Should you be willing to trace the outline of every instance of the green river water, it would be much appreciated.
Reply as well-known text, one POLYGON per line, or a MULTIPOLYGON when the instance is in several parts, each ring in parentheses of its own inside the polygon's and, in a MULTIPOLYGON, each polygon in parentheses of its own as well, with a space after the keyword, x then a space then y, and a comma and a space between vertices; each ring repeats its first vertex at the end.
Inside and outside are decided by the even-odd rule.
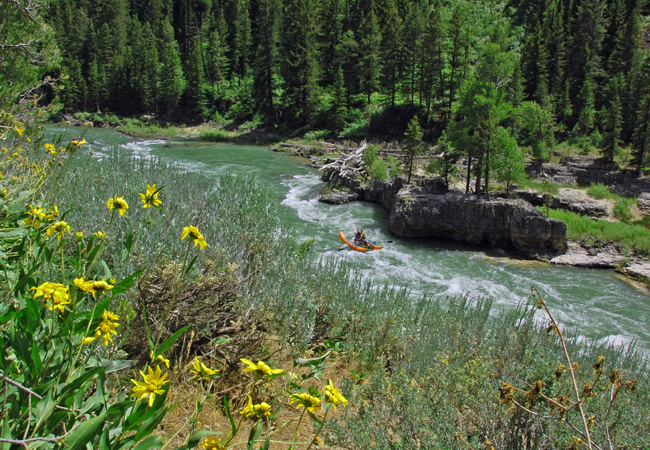
MULTIPOLYGON (((380 206, 363 202, 335 206, 317 202, 317 196, 324 185, 317 170, 306 166, 304 161, 288 154, 272 152, 266 147, 242 145, 201 143, 178 140, 139 140, 105 129, 89 129, 86 135, 88 142, 81 152, 93 151, 98 159, 116 145, 140 158, 155 156, 171 160, 191 170, 214 176, 224 173, 245 173, 251 175, 271 190, 300 238, 315 239, 314 253, 328 262, 330 257, 340 261, 358 273, 360 283, 391 284, 408 288, 416 295, 446 296, 464 294, 493 297, 496 310, 514 307, 529 297, 531 286, 536 286, 561 324, 574 329, 585 339, 620 344, 635 342, 640 350, 650 353, 650 296, 624 281, 612 271, 571 268, 509 258, 506 254, 429 239, 409 239, 392 236, 388 231, 387 214, 380 206), (381 251, 358 253, 341 247, 338 231, 351 235, 354 229, 363 229, 370 240, 389 241, 381 251)), ((66 131, 67 139, 81 134, 81 128, 66 131)), ((50 128, 50 132, 62 133, 63 128, 50 128)))

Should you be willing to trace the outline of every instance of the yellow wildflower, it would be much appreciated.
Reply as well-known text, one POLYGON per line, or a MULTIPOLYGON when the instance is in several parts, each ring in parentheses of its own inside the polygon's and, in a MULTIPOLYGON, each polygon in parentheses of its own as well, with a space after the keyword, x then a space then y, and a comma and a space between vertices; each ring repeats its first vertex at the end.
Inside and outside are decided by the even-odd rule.
POLYGON ((79 240, 83 240, 84 235, 85 234, 81 231, 75 233, 75 237, 79 240))
POLYGON ((298 394, 292 394, 291 397, 290 404, 297 403, 296 407, 299 409, 304 406, 309 412, 316 413, 320 409, 321 405, 321 400, 307 393, 300 393, 298 394))
POLYGON ((28 218, 24 219, 24 223, 29 226, 31 225, 34 228, 39 228, 42 220, 45 216, 44 209, 38 206, 29 205, 29 211, 27 211, 28 218))
POLYGON ((48 212, 48 213, 45 217, 52 220, 58 218, 59 214, 58 206, 56 205, 54 205, 48 212))
POLYGON ((35 288, 31 288, 36 290, 33 298, 43 297, 43 301, 46 303, 46 307, 51 311, 57 309, 63 312, 66 305, 71 303, 68 291, 69 288, 59 283, 46 282, 35 288))
POLYGON ((6 198, 9 194, 7 189, 4 186, 1 190, 0 188, 0 195, 2 198, 6 198))
POLYGON ((226 450, 227 447, 221 445, 221 440, 218 438, 214 436, 209 436, 202 442, 201 446, 203 450, 226 450))
POLYGON ((150 367, 148 367, 148 371, 145 375, 141 370, 140 373, 142 375, 143 381, 136 381, 135 379, 131 379, 135 386, 132 387, 133 394, 130 397, 137 397, 137 402, 148 397, 149 399, 148 405, 152 407, 155 399, 155 395, 160 395, 164 393, 163 386, 170 381, 165 379, 169 373, 162 374, 161 371, 160 366, 157 366, 155 371, 150 367))
POLYGON ((190 370, 194 375, 190 380, 208 380, 217 374, 218 370, 212 369, 207 366, 200 361, 196 356, 195 359, 190 370))
POLYGON ((249 394, 247 406, 239 413, 244 415, 245 413, 246 417, 256 416, 260 418, 264 416, 267 416, 271 414, 270 412, 271 406, 265 402, 262 402, 257 404, 253 404, 251 396, 249 394))
POLYGON ((107 206, 110 211, 119 210, 120 216, 124 216, 128 208, 128 204, 123 197, 118 197, 115 195, 107 201, 107 206))
POLYGON ((166 359, 162 354, 157 356, 154 360, 153 353, 154 352, 150 352, 150 356, 152 360, 152 363, 162 362, 163 363, 169 368, 170 367, 169 360, 170 359, 166 359))
POLYGON ((56 153, 57 153, 53 144, 47 143, 45 144, 44 145, 45 149, 52 155, 56 155, 56 153))
POLYGON ((105 310, 102 316, 103 320, 96 329, 95 336, 97 338, 102 337, 103 345, 108 346, 108 341, 113 342, 112 335, 117 335, 115 330, 119 325, 119 323, 115 321, 119 320, 119 316, 106 310, 105 310))
POLYGON ((14 126, 14 131, 20 136, 22 136, 25 130, 25 128, 16 126, 15 128, 14 126))
POLYGON ((203 236, 195 226, 189 226, 183 228, 181 236, 181 240, 183 240, 189 236, 194 242, 195 246, 199 245, 201 250, 205 248, 207 244, 203 236))
POLYGON ((156 184, 151 185, 147 184, 146 193, 138 193, 141 197, 143 204, 143 208, 152 207, 158 207, 162 205, 162 201, 158 199, 158 193, 156 188, 156 184))
POLYGON ((86 337, 82 339, 82 344, 85 345, 89 344, 95 341, 96 337, 86 337))
POLYGON ((70 146, 74 146, 78 148, 85 144, 86 144, 87 141, 84 139, 80 137, 73 139, 70 144, 72 145, 70 146))
POLYGON ((70 226, 64 221, 60 221, 53 224, 47 229, 46 233, 47 237, 53 237, 55 234, 60 242, 63 237, 66 230, 70 234, 70 226))
POLYGON ((73 279, 74 284, 81 290, 86 292, 90 292, 93 296, 95 298, 97 294, 101 294, 108 290, 112 289, 114 286, 108 283, 104 280, 90 280, 86 281, 84 277, 73 279))
POLYGON ((106 233, 101 231, 97 231, 95 235, 98 238, 102 240, 105 240, 107 236, 107 234, 106 233))
POLYGON ((271 377, 285 372, 281 369, 271 369, 267 364, 262 361, 260 361, 256 364, 249 360, 241 357, 240 361, 247 365, 243 370, 244 373, 249 372, 253 372, 253 374, 260 376, 266 376, 271 377))
POLYGON ((346 408, 348 401, 334 386, 331 380, 332 379, 328 379, 328 384, 321 389, 325 396, 327 403, 331 403, 335 409, 340 402, 346 408))

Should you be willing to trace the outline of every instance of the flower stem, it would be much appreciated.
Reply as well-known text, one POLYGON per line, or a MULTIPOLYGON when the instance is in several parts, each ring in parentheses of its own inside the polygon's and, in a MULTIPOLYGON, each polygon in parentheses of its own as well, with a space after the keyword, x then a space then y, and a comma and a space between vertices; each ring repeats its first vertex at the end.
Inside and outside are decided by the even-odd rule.
POLYGON ((322 430, 325 423, 326 418, 330 408, 327 408, 322 419, 319 427, 312 440, 306 450, 309 450, 316 441, 322 430))
POLYGON ((304 416, 307 409, 305 406, 300 416, 299 420, 293 434, 290 446, 289 445, 289 450, 292 450, 299 428, 304 416))

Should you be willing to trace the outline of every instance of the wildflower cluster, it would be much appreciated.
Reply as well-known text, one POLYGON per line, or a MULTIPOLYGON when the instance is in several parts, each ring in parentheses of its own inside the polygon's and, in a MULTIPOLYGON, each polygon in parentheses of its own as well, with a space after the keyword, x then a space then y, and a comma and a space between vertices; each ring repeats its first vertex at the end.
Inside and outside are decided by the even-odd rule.
MULTIPOLYGON (((248 439, 249 448, 254 447, 259 439, 266 422, 266 441, 270 442, 271 437, 277 430, 273 423, 278 414, 278 410, 274 411, 273 405, 265 401, 254 402, 253 398, 255 389, 259 382, 269 382, 278 377, 297 375, 278 368, 272 368, 266 363, 260 360, 256 363, 243 357, 241 361, 244 365, 241 372, 251 376, 253 383, 247 396, 246 404, 239 413, 242 419, 247 418, 253 419, 255 423, 248 439)), ((313 435, 311 441, 303 443, 310 447, 321 445, 322 441, 319 437, 331 406, 333 410, 339 405, 347 406, 348 401, 329 379, 327 384, 319 391, 313 387, 308 391, 289 393, 289 404, 295 407, 296 411, 300 413, 289 448, 293 448, 296 443, 297 434, 305 415, 309 415, 319 426, 313 435), (324 413, 320 419, 315 416, 324 413)), ((209 436, 201 444, 203 449, 222 449, 229 448, 229 444, 241 429, 241 421, 236 426, 228 405, 228 401, 224 398, 227 413, 231 419, 232 428, 223 438, 219 439, 209 436)), ((195 360, 191 372, 196 375, 192 379, 200 379, 199 374, 205 371, 200 362, 195 360)))

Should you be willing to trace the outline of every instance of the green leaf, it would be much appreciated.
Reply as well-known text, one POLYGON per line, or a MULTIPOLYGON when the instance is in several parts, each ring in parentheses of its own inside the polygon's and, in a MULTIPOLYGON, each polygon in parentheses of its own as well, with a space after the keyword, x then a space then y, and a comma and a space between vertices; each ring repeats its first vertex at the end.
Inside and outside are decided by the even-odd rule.
MULTIPOLYGON (((10 428, 10 420, 3 420, 2 423, 3 421, 2 429, 0 433, 0 437, 1 437, 8 440, 13 439, 10 428)), ((10 450, 12 444, 5 442, 0 442, 0 450, 10 450)))
POLYGON ((142 438, 151 434, 157 427, 162 421, 168 409, 164 407, 159 408, 150 408, 150 411, 156 412, 149 419, 142 423, 135 436, 136 441, 142 438))
POLYGON ((148 326, 146 311, 146 306, 143 298, 142 307, 142 313, 144 325, 149 344, 151 354, 152 353, 153 355, 153 349, 154 343, 150 330, 148 326))
POLYGON ((224 395, 223 397, 225 410, 230 422, 231 426, 231 436, 233 436, 234 437, 237 433, 237 428, 234 419, 230 410, 229 403, 227 397, 224 395))
POLYGON ((82 423, 69 434, 64 441, 67 450, 78 450, 85 449, 87 443, 91 442, 100 430, 106 415, 105 413, 97 417, 92 418, 82 423))
POLYGON ((314 424, 314 427, 321 427, 322 422, 321 421, 321 420, 316 417, 313 413, 307 410, 307 412, 309 416, 314 424))
POLYGON ((104 279, 107 280, 112 277, 112 272, 109 267, 106 261, 102 260, 101 263, 102 267, 104 271, 104 279))
POLYGON ((113 289, 111 290, 112 296, 115 296, 124 293, 130 289, 133 284, 138 277, 143 273, 144 269, 142 269, 130 275, 118 283, 114 285, 113 289))
POLYGON ((184 272, 184 275, 187 275, 190 271, 197 259, 199 255, 198 252, 192 259, 187 266, 184 272))
POLYGON ((121 370, 132 367, 136 360, 103 360, 101 366, 105 368, 105 373, 109 373, 121 370))
POLYGON ((263 424, 262 421, 258 421, 255 427, 251 429, 251 432, 249 436, 247 450, 254 450, 254 446, 256 441, 260 439, 263 424))
POLYGON ((132 450, 147 450, 155 448, 160 448, 163 442, 162 436, 149 436, 136 445, 132 450))
POLYGON ((127 237, 125 243, 125 247, 128 253, 129 251, 130 253, 133 243, 133 234, 134 233, 130 232, 127 237))
POLYGON ((188 325, 178 330, 172 335, 164 341, 154 353, 154 359, 159 355, 161 355, 171 348, 171 347, 180 336, 182 334, 191 326, 188 325))

